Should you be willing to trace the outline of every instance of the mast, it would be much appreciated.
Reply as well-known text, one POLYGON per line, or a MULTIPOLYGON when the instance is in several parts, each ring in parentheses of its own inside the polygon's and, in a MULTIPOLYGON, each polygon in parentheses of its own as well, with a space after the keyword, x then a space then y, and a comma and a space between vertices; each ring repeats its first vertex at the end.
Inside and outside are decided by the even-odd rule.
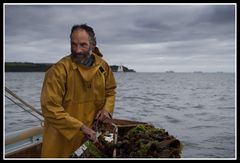
POLYGON ((124 72, 123 67, 121 64, 119 67, 118 65, 118 72, 124 72))

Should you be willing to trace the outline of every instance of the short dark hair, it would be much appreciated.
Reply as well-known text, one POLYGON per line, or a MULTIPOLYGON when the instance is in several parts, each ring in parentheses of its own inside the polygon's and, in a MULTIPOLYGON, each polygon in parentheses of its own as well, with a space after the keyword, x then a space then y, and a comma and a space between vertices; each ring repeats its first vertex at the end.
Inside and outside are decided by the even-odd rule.
POLYGON ((96 45, 96 40, 95 33, 92 27, 91 27, 86 24, 81 24, 79 25, 74 25, 71 30, 70 39, 71 37, 71 36, 74 31, 79 29, 84 30, 88 33, 90 40, 89 39, 90 43, 91 43, 95 45, 96 45))

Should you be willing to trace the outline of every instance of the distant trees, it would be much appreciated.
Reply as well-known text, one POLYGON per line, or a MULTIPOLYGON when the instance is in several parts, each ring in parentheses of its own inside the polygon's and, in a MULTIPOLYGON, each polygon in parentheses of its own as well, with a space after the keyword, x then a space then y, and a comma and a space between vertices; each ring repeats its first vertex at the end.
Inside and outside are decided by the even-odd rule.
POLYGON ((44 64, 38 63, 22 62, 6 62, 5 65, 5 72, 44 72, 48 70, 52 65, 52 64, 48 63, 50 64, 46 63, 47 64, 43 63, 44 64))
MULTIPOLYGON (((5 72, 45 72, 54 64, 50 63, 39 63, 23 62, 5 62, 5 72)), ((110 66, 113 72, 117 72, 118 66, 116 65, 112 65, 110 66)), ((127 67, 123 66, 124 73, 125 72, 136 72, 132 69, 128 69, 127 67)))

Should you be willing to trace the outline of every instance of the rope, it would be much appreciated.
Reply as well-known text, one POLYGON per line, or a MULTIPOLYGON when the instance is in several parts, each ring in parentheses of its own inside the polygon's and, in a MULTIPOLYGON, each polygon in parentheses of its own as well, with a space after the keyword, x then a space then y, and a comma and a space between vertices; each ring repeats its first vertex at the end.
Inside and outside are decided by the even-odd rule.
MULTIPOLYGON (((23 100, 14 93, 9 89, 5 86, 5 91, 7 92, 15 98, 17 99, 23 104, 28 107, 33 111, 42 117, 43 117, 41 112, 40 112, 32 106, 25 101, 23 100)), ((15 104, 23 109, 35 117, 42 122, 44 121, 30 111, 26 109, 18 103, 11 98, 5 94, 5 98, 6 97, 15 104)))
POLYGON ((31 112, 23 107, 18 103, 16 102, 5 94, 5 98, 6 97, 15 104, 23 109, 38 119, 38 120, 43 121, 43 120, 39 118, 39 117, 35 115, 31 112))

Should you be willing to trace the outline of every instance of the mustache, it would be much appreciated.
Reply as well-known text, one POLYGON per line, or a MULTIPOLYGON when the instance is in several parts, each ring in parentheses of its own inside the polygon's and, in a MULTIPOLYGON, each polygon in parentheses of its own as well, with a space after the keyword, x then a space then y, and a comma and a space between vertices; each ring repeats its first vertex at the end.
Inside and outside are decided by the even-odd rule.
POLYGON ((89 56, 90 56, 92 52, 90 49, 89 51, 77 53, 72 51, 72 54, 71 55, 74 61, 78 64, 83 64, 85 61, 88 55, 89 56))
POLYGON ((73 52, 71 53, 75 56, 85 56, 91 54, 88 52, 81 52, 79 53, 73 52))

